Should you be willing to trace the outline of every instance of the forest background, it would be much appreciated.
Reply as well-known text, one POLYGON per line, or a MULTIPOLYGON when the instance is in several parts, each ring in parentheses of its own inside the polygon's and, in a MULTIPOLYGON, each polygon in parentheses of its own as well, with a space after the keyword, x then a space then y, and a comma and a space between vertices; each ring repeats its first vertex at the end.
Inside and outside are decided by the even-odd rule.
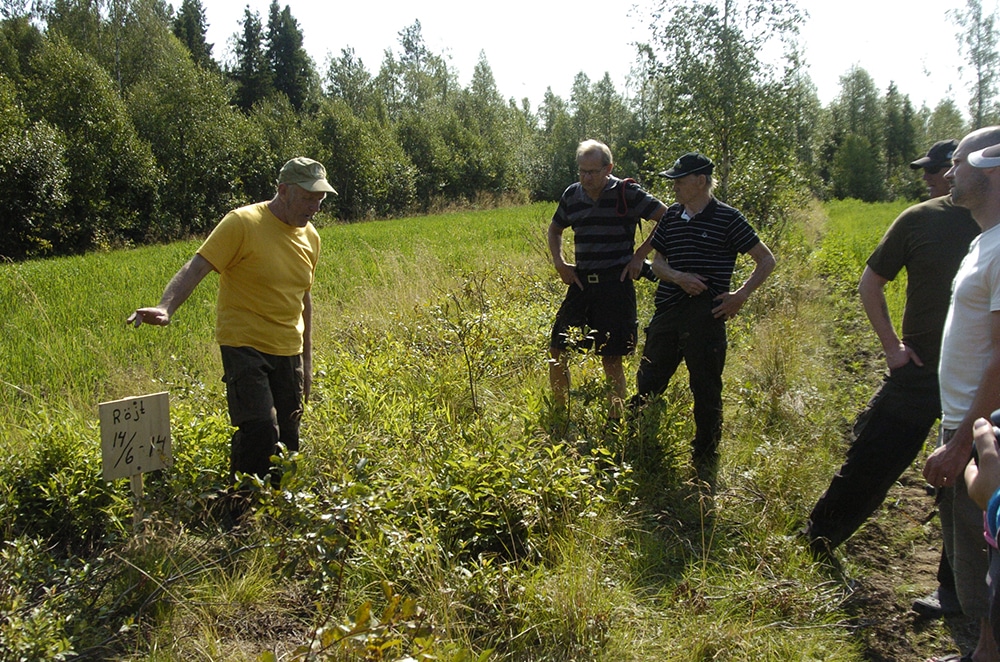
POLYGON ((870 201, 918 198, 924 189, 908 163, 941 137, 954 137, 996 119, 996 14, 985 12, 979 0, 950 12, 957 47, 967 59, 968 115, 953 98, 918 108, 894 85, 879 91, 863 67, 853 66, 842 76, 840 95, 822 107, 803 64, 798 32, 805 16, 794 2, 661 2, 649 15, 651 42, 637 46, 636 63, 627 89, 617 90, 608 75, 596 82, 579 73, 566 100, 549 92, 538 107, 501 95, 484 55, 464 88, 445 55, 428 51, 418 21, 400 31, 397 49, 387 49, 378 72, 369 72, 349 47, 319 69, 302 47, 303 33, 289 6, 273 2, 265 18, 246 8, 230 62, 213 60, 201 0, 184 0, 178 9, 160 0, 6 0, 0 9, 0 192, 8 202, 0 255, 18 259, 172 240, 206 232, 230 207, 271 196, 275 171, 288 157, 306 153, 326 163, 340 195, 328 202, 328 216, 343 221, 391 217, 451 208, 554 199, 576 177, 573 151, 580 139, 594 137, 612 146, 618 175, 634 177, 654 191, 662 185, 653 175, 683 152, 698 149, 718 162, 718 196, 742 209, 762 227, 776 222, 805 195, 870 201), (761 60, 764 51, 782 53, 776 64, 761 60))

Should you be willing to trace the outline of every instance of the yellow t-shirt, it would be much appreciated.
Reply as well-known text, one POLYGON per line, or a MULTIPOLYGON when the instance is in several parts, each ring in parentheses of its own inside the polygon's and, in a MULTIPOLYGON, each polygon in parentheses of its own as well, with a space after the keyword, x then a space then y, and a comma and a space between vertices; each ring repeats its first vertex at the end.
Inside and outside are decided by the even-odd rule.
POLYGON ((221 346, 251 347, 265 353, 282 356, 293 356, 303 352, 303 297, 311 288, 320 251, 320 237, 311 223, 301 228, 288 225, 280 220, 269 210, 267 201, 235 209, 225 216, 197 251, 221 275, 217 306, 216 339, 221 346))

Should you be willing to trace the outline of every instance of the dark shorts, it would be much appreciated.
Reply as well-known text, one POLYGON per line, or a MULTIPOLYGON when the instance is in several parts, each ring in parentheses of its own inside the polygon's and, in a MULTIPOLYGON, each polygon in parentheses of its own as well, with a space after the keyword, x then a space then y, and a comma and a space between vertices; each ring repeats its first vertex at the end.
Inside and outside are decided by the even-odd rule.
POLYGON ((569 348, 585 351, 591 349, 599 356, 623 356, 632 354, 636 346, 637 334, 637 315, 634 282, 629 278, 619 281, 622 267, 590 274, 577 273, 584 286, 582 290, 574 284, 570 286, 557 314, 550 338, 550 347, 563 350, 569 348), (572 328, 582 329, 580 333, 574 334, 572 328))
POLYGON ((227 386, 227 398, 230 417, 233 425, 238 427, 248 422, 267 420, 279 425, 290 419, 297 421, 301 414, 304 378, 301 355, 289 356, 277 356, 263 353, 248 347, 235 347, 221 346, 221 351, 224 370, 224 380, 227 386))

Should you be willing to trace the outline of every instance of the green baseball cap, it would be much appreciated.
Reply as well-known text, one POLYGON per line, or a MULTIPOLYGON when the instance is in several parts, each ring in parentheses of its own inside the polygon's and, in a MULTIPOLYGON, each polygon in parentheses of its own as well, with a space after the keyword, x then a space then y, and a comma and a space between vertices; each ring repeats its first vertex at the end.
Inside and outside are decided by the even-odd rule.
POLYGON ((279 173, 277 184, 294 184, 310 192, 324 192, 337 194, 336 190, 326 181, 326 169, 322 164, 315 160, 304 157, 295 157, 284 164, 279 173))

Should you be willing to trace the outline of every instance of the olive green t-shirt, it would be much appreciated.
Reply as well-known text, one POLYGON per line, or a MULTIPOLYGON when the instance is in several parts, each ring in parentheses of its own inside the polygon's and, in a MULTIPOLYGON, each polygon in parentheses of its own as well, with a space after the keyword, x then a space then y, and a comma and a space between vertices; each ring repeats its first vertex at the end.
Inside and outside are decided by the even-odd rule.
POLYGON ((943 328, 949 305, 954 277, 963 258, 968 252, 970 243, 979 234, 980 229, 967 209, 955 205, 949 196, 941 196, 907 208, 893 222, 866 263, 875 273, 891 281, 905 267, 907 275, 906 300, 902 323, 902 341, 917 352, 925 366, 937 367, 943 328))

